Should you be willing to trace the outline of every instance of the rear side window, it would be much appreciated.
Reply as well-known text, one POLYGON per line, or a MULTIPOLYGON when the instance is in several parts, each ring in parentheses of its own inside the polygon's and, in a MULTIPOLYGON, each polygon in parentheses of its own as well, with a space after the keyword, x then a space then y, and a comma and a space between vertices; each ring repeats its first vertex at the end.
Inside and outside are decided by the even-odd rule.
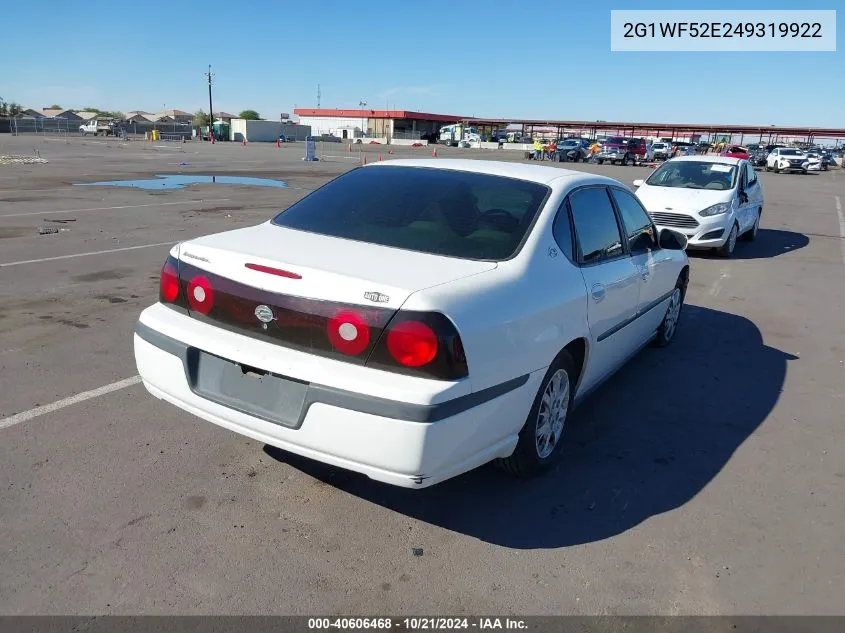
POLYGON ((650 218, 636 198, 628 192, 620 189, 611 189, 622 219, 630 251, 633 253, 644 252, 657 246, 657 238, 650 218))
POLYGON ((568 197, 576 235, 580 259, 583 264, 591 264, 619 256, 624 252, 616 216, 606 189, 600 187, 577 190, 568 197))
POLYGON ((548 195, 548 188, 540 184, 497 176, 452 170, 395 166, 379 166, 353 170, 337 178, 296 203, 273 219, 273 223, 283 227, 374 244, 459 258, 497 261, 513 257, 548 195))

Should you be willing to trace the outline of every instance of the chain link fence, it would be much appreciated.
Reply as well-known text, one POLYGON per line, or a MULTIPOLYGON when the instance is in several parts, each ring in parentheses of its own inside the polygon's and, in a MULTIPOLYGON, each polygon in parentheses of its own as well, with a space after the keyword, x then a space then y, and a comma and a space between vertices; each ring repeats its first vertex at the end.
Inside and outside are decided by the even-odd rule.
MULTIPOLYGON (((87 121, 58 118, 42 118, 18 117, 16 118, 0 118, 0 133, 9 133, 13 135, 34 134, 39 135, 65 137, 70 136, 82 136, 80 126, 85 125, 87 121)), ((173 122, 124 121, 117 122, 109 128, 109 135, 123 137, 143 138, 154 130, 158 131, 160 139, 173 141, 192 140, 193 130, 191 123, 173 122)))

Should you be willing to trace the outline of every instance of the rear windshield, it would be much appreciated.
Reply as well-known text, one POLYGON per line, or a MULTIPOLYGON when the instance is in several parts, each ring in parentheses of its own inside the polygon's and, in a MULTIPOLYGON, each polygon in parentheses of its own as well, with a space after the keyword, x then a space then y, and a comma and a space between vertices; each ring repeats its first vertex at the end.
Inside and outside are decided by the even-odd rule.
POLYGON ((377 166, 350 171, 307 196, 276 216, 272 222, 278 226, 330 236, 403 249, 466 259, 504 260, 514 255, 541 207, 549 189, 537 183, 490 175, 442 169, 393 166, 377 166))

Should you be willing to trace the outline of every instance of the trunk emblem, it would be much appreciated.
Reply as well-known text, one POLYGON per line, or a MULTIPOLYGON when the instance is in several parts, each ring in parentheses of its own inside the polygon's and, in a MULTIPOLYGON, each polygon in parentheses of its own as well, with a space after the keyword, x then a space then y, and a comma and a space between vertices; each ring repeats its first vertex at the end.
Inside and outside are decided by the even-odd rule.
POLYGON ((266 305, 263 304, 256 307, 254 312, 256 317, 262 322, 263 329, 267 329, 267 324, 275 319, 272 309, 266 305))
POLYGON ((364 298, 370 301, 380 303, 384 303, 389 302, 389 296, 383 294, 378 292, 364 292, 364 298))

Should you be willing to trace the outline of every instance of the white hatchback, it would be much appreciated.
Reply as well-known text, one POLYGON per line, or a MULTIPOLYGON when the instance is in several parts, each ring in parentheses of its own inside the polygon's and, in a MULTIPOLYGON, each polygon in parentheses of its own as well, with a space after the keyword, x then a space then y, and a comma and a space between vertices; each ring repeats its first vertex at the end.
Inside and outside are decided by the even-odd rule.
POLYGON ((649 342, 664 346, 674 338, 690 274, 683 235, 667 229, 659 233, 632 191, 614 179, 569 170, 491 161, 431 159, 383 162, 352 170, 321 187, 266 223, 186 241, 174 247, 161 270, 160 301, 143 311, 134 331, 134 352, 139 373, 148 392, 210 422, 265 443, 399 486, 422 489, 496 459, 517 475, 545 471, 560 458, 564 423, 574 406, 649 342))
POLYGON ((644 180, 635 180, 636 194, 658 227, 671 228, 686 234, 689 249, 715 249, 721 256, 730 257, 733 253, 739 236, 749 241, 756 239, 764 203, 762 186, 752 165, 746 160, 720 156, 686 156, 672 159, 663 164, 644 180))

